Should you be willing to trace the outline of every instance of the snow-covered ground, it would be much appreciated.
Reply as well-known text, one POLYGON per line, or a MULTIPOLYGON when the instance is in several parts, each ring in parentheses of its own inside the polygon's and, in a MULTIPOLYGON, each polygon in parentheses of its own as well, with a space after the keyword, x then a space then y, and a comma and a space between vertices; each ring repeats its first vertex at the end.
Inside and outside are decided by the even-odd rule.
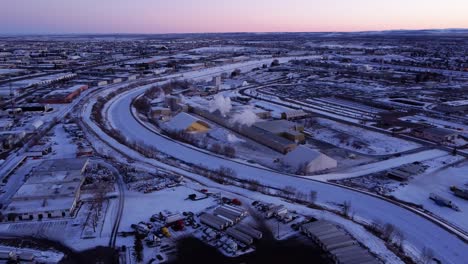
MULTIPOLYGON (((445 166, 440 169, 420 175, 416 176, 409 180, 407 184, 393 192, 392 195, 401 200, 422 205, 427 210, 442 217, 448 221, 468 231, 468 201, 458 197, 454 196, 450 189, 451 186, 455 186, 462 187, 468 185, 468 162, 463 163, 458 165, 445 167, 445 166), (445 198, 450 200, 458 206, 462 210, 458 212, 450 208, 438 206, 435 202, 429 199, 429 193, 434 193, 445 198)), ((433 160, 433 166, 437 166, 434 163, 439 163, 438 167, 441 167, 440 163, 442 162, 451 163, 448 161, 436 160, 433 160)))
POLYGON ((448 129, 455 131, 462 134, 466 137, 468 137, 468 125, 460 124, 461 123, 452 122, 448 120, 443 120, 436 118, 428 117, 424 115, 416 115, 412 116, 408 116, 402 117, 399 119, 402 120, 415 123, 428 124, 441 128, 448 129))
POLYGON ((240 46, 208 46, 210 47, 206 47, 198 48, 190 50, 191 52, 202 53, 217 53, 215 54, 224 53, 229 53, 240 52, 248 50, 252 50, 253 48, 246 47, 240 46))
POLYGON ((64 128, 63 124, 58 124, 54 129, 54 135, 52 138, 52 147, 54 154, 55 158, 74 158, 76 157, 77 149, 77 145, 72 141, 72 137, 64 130, 64 128))
POLYGON ((132 231, 131 224, 136 224, 140 221, 144 221, 148 222, 152 215, 167 210, 174 212, 179 212, 190 211, 194 213, 198 213, 215 204, 213 198, 204 199, 198 201, 194 201, 187 199, 190 194, 197 193, 194 190, 183 186, 180 186, 146 194, 130 191, 126 191, 125 201, 125 205, 122 219, 120 229, 124 231, 132 231))
POLYGON ((381 161, 368 164, 360 166, 353 167, 349 169, 342 172, 325 174, 321 175, 311 176, 310 177, 317 180, 336 180, 357 177, 366 175, 387 170, 398 167, 402 165, 411 163, 415 162, 419 162, 441 157, 445 157, 449 155, 447 152, 439 150, 428 150, 406 155, 404 155, 399 157, 381 161))
MULTIPOLYGON (((215 169, 224 166, 234 169, 239 178, 255 179, 265 184, 281 188, 288 185, 292 186, 302 191, 307 192, 311 190, 318 190, 318 203, 329 205, 351 201, 356 216, 369 222, 379 220, 385 223, 391 223, 401 228, 409 245, 414 252, 421 252, 424 247, 428 245, 436 252, 436 257, 440 259, 445 263, 462 263, 468 256, 467 244, 436 224, 408 210, 372 196, 339 187, 302 178, 289 176, 204 154, 171 141, 153 133, 140 125, 132 116, 129 106, 133 98, 141 93, 146 88, 142 88, 127 93, 113 101, 109 111, 109 116, 111 123, 123 132, 129 138, 141 140, 148 144, 156 146, 160 151, 189 162, 200 163, 210 168, 215 169)), ((397 166, 409 162, 437 157, 446 153, 434 150, 420 153, 416 155, 389 160, 384 163, 387 167, 397 166)), ((376 164, 373 168, 371 164, 367 171, 377 171, 386 167, 381 164, 376 164)), ((200 75, 208 77, 208 73, 195 72, 185 75, 194 78, 200 75)), ((212 69, 211 73, 218 74, 220 70, 212 69)), ((353 175, 363 174, 359 171, 353 171, 353 175)))
POLYGON ((316 118, 317 124, 306 130, 314 138, 342 148, 352 150, 360 153, 374 155, 383 155, 399 153, 421 147, 421 145, 383 134, 371 131, 358 127, 336 122, 322 118, 316 118))
POLYGON ((51 250, 47 251, 33 249, 27 248, 18 248, 7 246, 0 246, 0 251, 8 252, 9 251, 16 252, 17 254, 24 253, 29 253, 34 255, 34 259, 39 263, 59 263, 65 255, 62 253, 51 250))
POLYGON ((277 105, 263 101, 257 100, 252 102, 255 106, 260 107, 267 110, 271 111, 271 116, 275 118, 281 118, 281 114, 284 112, 291 111, 295 110, 293 109, 277 105))

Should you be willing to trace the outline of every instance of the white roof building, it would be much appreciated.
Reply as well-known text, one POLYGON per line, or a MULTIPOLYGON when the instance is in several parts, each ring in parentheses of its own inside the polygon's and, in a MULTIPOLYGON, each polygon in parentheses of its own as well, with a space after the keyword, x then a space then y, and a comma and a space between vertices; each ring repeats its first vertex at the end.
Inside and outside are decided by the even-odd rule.
POLYGON ((297 170, 298 170, 304 167, 304 173, 311 173, 337 167, 337 161, 328 156, 323 154, 316 150, 300 145, 292 151, 285 155, 283 159, 283 162, 288 165, 297 170))
POLYGON ((206 131, 210 129, 210 126, 205 122, 191 115, 184 112, 182 112, 178 114, 165 124, 168 128, 175 131, 196 132, 202 132, 206 131))

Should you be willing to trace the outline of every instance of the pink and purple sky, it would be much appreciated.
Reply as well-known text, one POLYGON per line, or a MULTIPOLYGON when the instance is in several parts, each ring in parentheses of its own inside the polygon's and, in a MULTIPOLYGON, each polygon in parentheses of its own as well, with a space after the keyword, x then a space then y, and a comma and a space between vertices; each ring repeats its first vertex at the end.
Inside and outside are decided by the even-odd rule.
POLYGON ((233 0, 79 0, 2 0, 0 6, 0 33, 12 34, 45 33, 175 33, 198 32, 305 32, 328 31, 355 31, 405 29, 458 28, 468 28, 468 0, 233 0))

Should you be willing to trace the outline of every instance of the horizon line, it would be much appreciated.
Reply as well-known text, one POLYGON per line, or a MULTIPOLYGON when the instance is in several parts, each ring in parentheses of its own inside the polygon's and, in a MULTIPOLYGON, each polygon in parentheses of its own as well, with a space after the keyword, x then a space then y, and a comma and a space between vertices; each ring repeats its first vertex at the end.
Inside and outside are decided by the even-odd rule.
POLYGON ((370 33, 374 32, 376 33, 380 32, 385 33, 385 32, 404 31, 433 31, 464 30, 468 30, 468 28, 459 28, 432 28, 410 29, 396 29, 374 30, 343 31, 263 31, 265 32, 257 31, 243 31, 207 32, 179 32, 157 33, 140 33, 136 32, 132 33, 126 32, 115 33, 109 32, 104 33, 94 32, 78 32, 56 33, 43 33, 39 32, 31 33, 1 33, 0 31, 0 36, 33 36, 42 35, 46 36, 69 35, 178 35, 201 34, 199 35, 207 34, 257 34, 277 34, 310 33, 370 33))

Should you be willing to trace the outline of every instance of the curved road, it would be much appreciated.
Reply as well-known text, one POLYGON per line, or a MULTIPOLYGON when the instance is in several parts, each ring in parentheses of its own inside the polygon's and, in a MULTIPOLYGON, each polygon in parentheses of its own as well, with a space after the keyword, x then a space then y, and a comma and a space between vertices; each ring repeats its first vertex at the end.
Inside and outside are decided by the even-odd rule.
MULTIPOLYGON (((468 257, 468 246, 464 241, 440 226, 413 212, 381 199, 337 186, 311 180, 270 171, 238 163, 218 157, 213 156, 174 142, 151 131, 135 120, 131 112, 131 101, 143 92, 147 87, 140 87, 115 98, 111 103, 107 116, 112 126, 119 130, 129 138, 138 141, 142 141, 147 144, 154 145, 159 151, 194 164, 201 164, 214 170, 222 166, 229 167, 236 170, 238 178, 255 179, 267 185, 280 188, 287 186, 292 186, 305 193, 314 190, 318 192, 318 202, 325 204, 341 204, 345 201, 350 201, 352 205, 352 210, 356 218, 369 222, 377 220, 383 223, 391 223, 400 229, 404 234, 407 245, 414 251, 419 252, 425 247, 431 248, 435 253, 436 257, 444 263, 463 263, 468 257)), ((201 76, 207 77, 203 72, 196 72, 187 76, 194 78, 201 76)))

